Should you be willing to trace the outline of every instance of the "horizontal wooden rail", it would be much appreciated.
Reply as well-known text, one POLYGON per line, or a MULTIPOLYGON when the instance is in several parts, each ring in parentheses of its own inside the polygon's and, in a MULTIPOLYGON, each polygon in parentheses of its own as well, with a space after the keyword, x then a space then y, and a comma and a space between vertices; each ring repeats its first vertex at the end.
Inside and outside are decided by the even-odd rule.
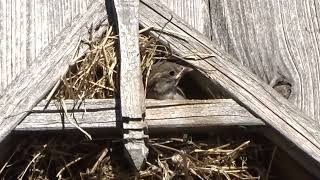
MULTIPOLYGON (((214 100, 180 100, 174 101, 170 100, 166 101, 148 100, 146 102, 146 117, 145 122, 149 129, 170 128, 182 128, 186 129, 203 128, 207 128, 221 126, 263 126, 264 124, 261 120, 257 119, 244 108, 231 99, 218 99, 214 100)), ((81 128, 116 128, 118 118, 120 118, 119 109, 116 107, 115 100, 111 99, 94 99, 76 103, 72 100, 65 101, 68 110, 69 119, 76 121, 81 128)), ((45 101, 39 103, 25 119, 16 127, 15 131, 33 131, 71 129, 75 129, 75 127, 68 121, 64 118, 59 102, 52 101, 47 107, 45 101)))

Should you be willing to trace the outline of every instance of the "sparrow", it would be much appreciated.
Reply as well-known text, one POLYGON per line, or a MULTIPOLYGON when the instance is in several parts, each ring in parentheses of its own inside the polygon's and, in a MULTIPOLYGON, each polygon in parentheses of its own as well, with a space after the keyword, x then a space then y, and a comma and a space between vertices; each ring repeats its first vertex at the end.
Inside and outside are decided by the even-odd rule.
POLYGON ((166 99, 179 100, 186 99, 186 97, 184 93, 180 87, 178 85, 181 78, 187 73, 193 70, 192 68, 180 65, 172 62, 166 61, 161 61, 151 66, 151 70, 148 78, 147 85, 147 92, 146 97, 152 99, 164 100, 166 99))

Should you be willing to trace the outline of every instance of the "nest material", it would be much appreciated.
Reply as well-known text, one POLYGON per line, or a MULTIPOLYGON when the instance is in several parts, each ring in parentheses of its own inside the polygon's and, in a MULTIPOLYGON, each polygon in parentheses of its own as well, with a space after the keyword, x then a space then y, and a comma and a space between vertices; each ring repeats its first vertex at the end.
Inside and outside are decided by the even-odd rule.
MULTIPOLYGON (((56 92, 54 96, 55 99, 93 99, 91 98, 100 99, 111 98, 118 94, 118 87, 117 83, 118 73, 119 59, 117 55, 118 37, 114 32, 111 25, 101 39, 84 41, 80 46, 88 46, 89 48, 85 54, 75 54, 75 64, 71 66, 66 74, 62 79, 62 82, 59 88, 56 92)), ((140 52, 142 63, 141 63, 143 75, 143 81, 146 86, 149 71, 150 72, 152 64, 159 60, 167 59, 171 56, 168 48, 158 43, 155 38, 141 33, 139 38, 140 52)))
POLYGON ((258 151, 248 151, 255 147, 249 145, 249 141, 244 141, 237 138, 235 143, 229 144, 219 145, 215 143, 208 143, 208 140, 194 141, 181 138, 159 139, 151 139, 147 144, 150 150, 146 165, 138 174, 131 170, 128 162, 123 155, 123 146, 121 140, 99 139, 91 141, 83 139, 81 136, 61 136, 59 137, 41 136, 41 138, 34 138, 34 136, 26 136, 23 141, 17 148, 8 161, 6 166, 0 171, 0 177, 7 179, 191 179, 224 179, 228 180, 235 179, 264 179, 266 168, 262 167, 257 168, 252 161, 260 161, 258 151))
POLYGON ((149 158, 152 162, 148 161, 148 168, 140 173, 140 178, 149 177, 157 177, 160 179, 175 179, 179 178, 188 179, 235 179, 260 179, 260 176, 253 176, 249 171, 250 167, 247 166, 247 161, 244 151, 249 145, 250 141, 247 141, 238 146, 233 148, 229 143, 221 146, 196 142, 181 140, 183 139, 172 139, 165 141, 161 139, 156 140, 152 140, 149 144, 153 158, 149 158))

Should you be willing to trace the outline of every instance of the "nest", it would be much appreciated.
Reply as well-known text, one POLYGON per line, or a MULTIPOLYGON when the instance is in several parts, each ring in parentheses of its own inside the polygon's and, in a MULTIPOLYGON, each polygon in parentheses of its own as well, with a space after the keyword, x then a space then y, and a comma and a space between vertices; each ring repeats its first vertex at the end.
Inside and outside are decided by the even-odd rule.
POLYGON ((166 140, 160 139, 152 140, 149 144, 153 158, 149 158, 153 161, 147 163, 149 167, 145 170, 140 172, 140 177, 143 178, 148 177, 152 178, 156 177, 159 179, 226 179, 260 179, 260 176, 253 176, 249 171, 250 168, 247 165, 247 161, 244 151, 249 145, 250 141, 245 142, 236 147, 232 146, 228 143, 218 147, 216 144, 209 144, 190 141, 186 141, 182 139, 173 139, 166 140))
MULTIPOLYGON (((191 179, 258 179, 265 176, 265 170, 258 170, 251 167, 247 160, 251 159, 246 155, 246 150, 249 146, 249 141, 237 141, 233 144, 227 143, 223 145, 215 143, 206 143, 183 139, 150 139, 147 145, 150 151, 146 166, 140 172, 136 173, 128 170, 127 160, 123 159, 121 140, 99 140, 95 139, 89 140, 73 136, 63 137, 45 137, 41 138, 32 136, 19 144, 0 172, 0 176, 6 179, 108 179, 191 179)), ((88 50, 83 54, 75 54, 74 63, 69 70, 50 94, 55 99, 61 100, 66 99, 111 98, 118 95, 118 86, 117 82, 119 65, 117 53, 118 37, 110 25, 102 38, 95 40, 91 39, 82 42, 81 46, 88 46, 88 50)), ((146 86, 152 64, 160 60, 176 59, 177 55, 173 55, 169 48, 160 44, 156 39, 145 33, 141 33, 139 39, 143 81, 146 86)))
MULTIPOLYGON (((114 32, 112 26, 109 26, 103 37, 99 39, 84 41, 78 46, 88 46, 89 48, 85 54, 76 54, 75 56, 74 65, 71 66, 66 74, 61 80, 61 84, 54 94, 54 99, 101 99, 112 98, 120 92, 117 84, 119 64, 117 52, 118 42, 118 37, 114 32)), ((143 33, 140 33, 139 42, 140 47, 141 65, 143 76, 143 81, 146 86, 148 76, 150 72, 152 64, 160 60, 167 59, 172 59, 172 55, 168 48, 158 43, 156 39, 143 33)), ((144 33, 144 30, 139 31, 144 33)))
POLYGON ((148 158, 145 167, 138 173, 132 170, 123 155, 123 144, 121 139, 97 139, 90 141, 80 136, 46 136, 36 137, 31 135, 24 138, 23 142, 19 144, 5 166, 1 169, 0 174, 3 179, 110 179, 224 179, 228 180, 233 179, 265 179, 267 169, 258 165, 252 161, 261 162, 260 151, 256 151, 257 147, 264 149, 266 147, 253 143, 252 145, 247 141, 233 137, 234 143, 229 143, 221 145, 214 143, 209 140, 192 140, 192 138, 172 138, 150 139, 147 145, 150 150, 148 158))

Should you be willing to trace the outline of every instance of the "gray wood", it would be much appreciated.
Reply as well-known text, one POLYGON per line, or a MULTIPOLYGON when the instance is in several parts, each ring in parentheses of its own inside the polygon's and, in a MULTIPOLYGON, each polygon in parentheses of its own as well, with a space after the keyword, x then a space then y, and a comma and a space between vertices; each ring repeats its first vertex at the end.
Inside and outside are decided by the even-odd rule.
POLYGON ((143 130, 144 124, 142 115, 145 113, 144 102, 144 90, 142 82, 142 75, 139 44, 139 23, 138 14, 139 0, 114 0, 115 9, 116 13, 118 30, 120 50, 120 94, 121 112, 123 127, 123 137, 125 141, 125 147, 127 151, 127 156, 138 171, 147 159, 148 149, 144 142, 145 135, 143 130))
POLYGON ((0 90, 0 94, 22 71, 26 69, 45 48, 52 41, 53 41, 57 34, 64 28, 71 25, 71 23, 79 14, 83 14, 94 0, 54 0, 56 1, 48 0, 29 0, 25 1, 17 0, 12 0, 10 1, 1 1, 0 12, 0 90))
POLYGON ((201 33, 207 36, 207 37, 211 37, 212 30, 211 27, 210 9, 209 0, 161 0, 160 2, 167 6, 170 9, 176 14, 186 21, 186 22, 201 33))
MULTIPOLYGON (((155 129, 159 129, 164 132, 168 129, 176 129, 177 131, 180 129, 191 131, 195 129, 211 128, 219 126, 262 126, 266 125, 262 121, 255 117, 244 108, 231 99, 217 99, 213 100, 177 100, 173 101, 169 100, 164 100, 160 101, 154 100, 146 100, 146 112, 145 123, 151 133, 155 129)), ((106 128, 117 129, 116 120, 121 118, 119 114, 115 112, 121 110, 116 107, 115 99, 93 99, 82 102, 75 102, 72 100, 67 100, 65 101, 69 118, 77 122, 81 128, 106 128)), ((21 123, 16 127, 15 131, 43 131, 50 130, 73 129, 76 128, 60 114, 64 111, 62 111, 60 104, 56 101, 52 101, 48 106, 46 101, 41 101, 21 123)))
POLYGON ((212 29, 212 40, 245 66, 265 82, 270 83, 274 79, 279 79, 282 75, 292 86, 292 92, 289 101, 294 104, 306 114, 316 121, 320 122, 320 103, 319 99, 320 95, 320 78, 319 27, 320 1, 282 0, 256 0, 238 1, 210 0, 210 9, 212 29))
POLYGON ((263 1, 250 0, 246 1, 204 0, 177 0, 173 1, 169 0, 160 1, 167 6, 189 24, 200 32, 205 35, 249 69, 265 82, 269 84, 276 80, 284 79, 293 85, 289 101, 294 104, 306 114, 316 121, 320 122, 320 101, 318 101, 320 94, 320 67, 318 46, 319 37, 317 19, 320 12, 319 5, 319 1, 306 1, 294 0, 289 1, 283 0, 279 1, 275 0, 263 1))
POLYGON ((114 0, 115 7, 117 14, 119 38, 120 52, 120 88, 121 108, 121 112, 123 117, 134 118, 142 118, 142 114, 144 113, 143 102, 144 104, 144 96, 142 80, 141 63, 140 59, 139 40, 139 26, 138 11, 139 1, 135 0, 114 0))
MULTIPOLYGON (((275 0, 265 1, 258 1, 252 0, 244 2, 240 1, 205 0, 174 0, 163 0, 162 2, 200 32, 210 37, 212 33, 212 39, 234 57, 262 79, 269 83, 279 73, 287 77, 293 85, 293 90, 289 100, 305 113, 316 120, 320 120, 319 101, 319 69, 318 36, 316 23, 319 2, 306 1, 303 6, 299 0, 287 1, 283 0, 279 2, 275 0), (293 6, 286 4, 295 4, 293 6)), ((69 26, 72 20, 80 13, 86 11, 92 0, 44 0, 40 2, 33 0, 25 1, 14 0, 2 2, 0 9, 0 60, 0 92, 23 70, 30 64, 64 27, 69 26)))
MULTIPOLYGON (((168 9, 158 2, 151 0, 142 0, 140 8, 140 23, 145 27, 151 27, 162 28, 165 26, 164 30, 172 32, 176 35, 180 35, 181 38, 177 38, 163 34, 159 37, 164 44, 169 44, 172 50, 183 56, 191 55, 197 59, 188 61, 188 62, 201 70, 206 76, 219 84, 232 96, 243 105, 282 135, 282 137, 288 139, 301 150, 305 152, 307 156, 320 163, 320 137, 319 133, 320 125, 305 115, 252 73, 228 54, 216 46, 209 40, 189 26, 181 19, 171 13, 168 9)), ((298 156, 293 158, 303 161, 305 157, 298 156)), ((156 38, 160 36, 154 32, 156 38)))
MULTIPOLYGON (((72 63, 72 58, 74 55, 81 38, 88 34, 88 28, 92 23, 94 27, 99 27, 98 25, 106 19, 106 13, 103 1, 95 1, 83 15, 75 19, 72 25, 62 31, 55 39, 37 58, 30 66, 27 70, 23 71, 8 87, 6 91, 0 96, 0 141, 2 141, 16 126, 27 114, 27 111, 31 110, 46 94, 67 70, 70 63, 72 63)), ((86 48, 79 49, 81 54, 86 48)), ((101 28, 105 28, 105 26, 101 26, 101 28)))

